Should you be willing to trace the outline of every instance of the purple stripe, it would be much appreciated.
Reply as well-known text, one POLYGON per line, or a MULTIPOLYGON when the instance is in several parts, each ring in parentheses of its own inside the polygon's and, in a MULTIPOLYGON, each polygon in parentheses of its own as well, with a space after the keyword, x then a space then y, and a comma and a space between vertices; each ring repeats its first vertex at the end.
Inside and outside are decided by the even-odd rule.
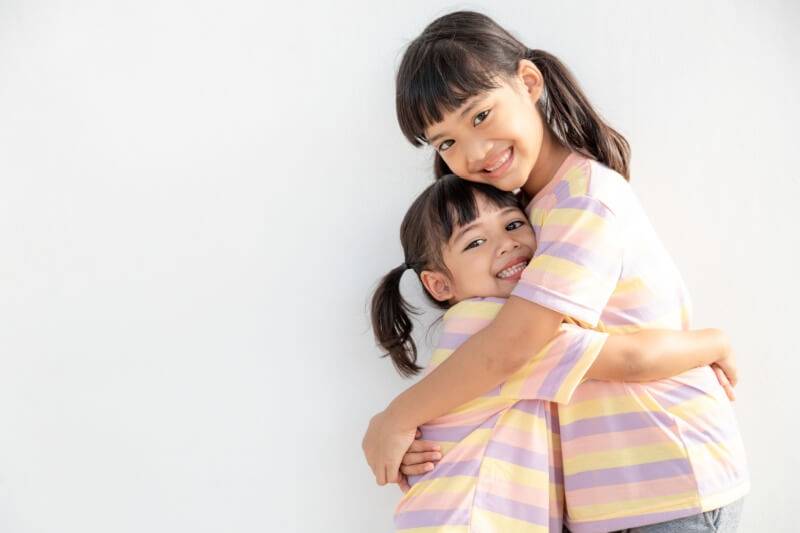
POLYGON ((440 462, 435 465, 434 470, 423 475, 408 476, 409 485, 413 486, 417 483, 433 479, 438 479, 463 475, 470 476, 478 476, 480 471, 481 463, 480 459, 475 460, 451 462, 440 462))
POLYGON ((604 312, 602 316, 603 323, 609 326, 632 324, 636 324, 655 321, 666 317, 673 318, 678 324, 680 319, 679 311, 681 306, 679 302, 671 299, 661 299, 651 304, 634 308, 622 309, 604 312))
POLYGON ((620 258, 607 255, 603 255, 575 244, 563 241, 540 241, 537 245, 535 256, 545 255, 559 258, 567 260, 575 264, 585 266, 590 269, 593 273, 604 278, 618 280, 621 274, 621 265, 620 258))
POLYGON ((420 428, 422 433, 422 439, 440 442, 460 442, 473 432, 479 429, 491 428, 495 426, 497 419, 501 413, 496 413, 479 425, 457 426, 431 426, 425 425, 420 428))
POLYGON ((505 498, 492 494, 484 492, 477 492, 475 498, 475 507, 483 509, 522 521, 545 526, 549 524, 549 514, 548 509, 523 503, 505 498))
POLYGON ((557 201, 557 205, 569 198, 571 193, 570 192, 569 183, 562 180, 556 185, 555 185, 550 194, 555 197, 557 201))
POLYGON ((581 195, 579 196, 573 196, 566 199, 562 202, 557 203, 554 207, 554 209, 579 209, 596 215, 606 219, 613 219, 614 217, 613 213, 599 200, 593 197, 581 195))
POLYGON ((690 461, 684 458, 641 464, 582 472, 565 476, 565 487, 567 491, 625 483, 634 483, 651 480, 685 475, 693 473, 690 461))
POLYGON ((615 531, 664 522, 699 514, 702 511, 700 507, 681 509, 681 510, 637 515, 626 517, 604 520, 580 522, 576 523, 567 519, 567 524, 571 533, 592 533, 600 531, 615 531))
POLYGON ((516 465, 546 473, 549 469, 549 459, 547 455, 530 450, 499 442, 492 441, 486 446, 485 456, 494 458, 515 464, 516 465))
POLYGON ((468 339, 472 335, 468 334, 456 333, 448 332, 444 332, 441 336, 438 343, 437 347, 441 349, 451 349, 455 350, 468 339))
POLYGON ((682 384, 667 391, 653 391, 651 393, 659 403, 660 406, 666 409, 701 396, 707 395, 705 391, 693 385, 682 384))
POLYGON ((567 376, 573 369, 580 360, 585 351, 590 339, 590 335, 579 335, 568 347, 556 367, 550 371, 539 389, 538 395, 540 398, 553 401, 557 395, 567 376))
POLYGON ((732 413, 725 413, 730 416, 723 417, 715 417, 714 425, 710 426, 698 427, 698 423, 693 423, 685 427, 681 427, 681 434, 689 446, 706 444, 711 443, 724 443, 731 440, 740 439, 738 427, 732 413))
POLYGON ((627 413, 595 417, 581 420, 567 424, 560 424, 562 443, 578 438, 593 435, 652 427, 674 426, 675 422, 673 416, 665 412, 642 411, 638 412, 627 413))
POLYGON ((403 512, 395 516, 395 529, 403 529, 419 527, 430 527, 446 525, 469 525, 471 509, 447 509, 443 510, 424 510, 403 512))
POLYGON ((602 309, 597 310, 573 301, 562 295, 550 292, 534 284, 521 280, 512 291, 512 296, 520 297, 579 320, 586 322, 592 326, 596 325, 602 309))

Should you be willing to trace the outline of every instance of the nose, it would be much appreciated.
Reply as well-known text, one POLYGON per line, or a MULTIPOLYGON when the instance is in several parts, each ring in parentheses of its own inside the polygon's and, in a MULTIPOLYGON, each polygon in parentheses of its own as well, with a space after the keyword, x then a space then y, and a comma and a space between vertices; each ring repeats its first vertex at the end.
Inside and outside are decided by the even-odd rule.
POLYGON ((511 236, 507 231, 504 236, 500 239, 497 251, 499 257, 518 248, 521 246, 519 242, 511 237, 511 236))
POLYGON ((491 148, 491 142, 480 135, 472 135, 467 142, 466 151, 467 163, 471 172, 477 172, 483 169, 483 163, 491 148))

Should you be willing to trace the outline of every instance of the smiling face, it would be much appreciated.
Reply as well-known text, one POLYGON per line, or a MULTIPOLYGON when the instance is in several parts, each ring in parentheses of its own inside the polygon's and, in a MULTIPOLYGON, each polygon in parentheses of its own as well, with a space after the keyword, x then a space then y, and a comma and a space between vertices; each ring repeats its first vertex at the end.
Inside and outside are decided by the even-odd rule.
POLYGON ((498 207, 491 204, 481 195, 477 195, 478 216, 470 223, 456 228, 451 237, 442 250, 443 261, 449 273, 427 270, 420 273, 420 278, 430 294, 437 300, 453 303, 472 297, 509 297, 523 271, 532 257, 535 249, 535 238, 533 230, 523 212, 518 207, 498 207))
POLYGON ((436 149, 452 171, 464 179, 489 184, 502 190, 511 191, 523 187, 529 179, 538 158, 544 133, 543 121, 536 103, 541 93, 542 82, 540 73, 528 62, 523 62, 517 75, 501 79, 499 87, 470 98, 456 110, 444 113, 442 120, 428 127, 424 133, 429 144, 436 149))

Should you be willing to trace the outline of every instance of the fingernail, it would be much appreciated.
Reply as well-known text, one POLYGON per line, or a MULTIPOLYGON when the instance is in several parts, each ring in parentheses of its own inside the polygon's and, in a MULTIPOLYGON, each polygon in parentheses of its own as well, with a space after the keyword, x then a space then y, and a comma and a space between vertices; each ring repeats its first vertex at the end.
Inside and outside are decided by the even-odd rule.
POLYGON ((433 470, 433 465, 429 463, 427 463, 428 464, 425 464, 424 469, 427 473, 428 472, 432 470, 433 470))

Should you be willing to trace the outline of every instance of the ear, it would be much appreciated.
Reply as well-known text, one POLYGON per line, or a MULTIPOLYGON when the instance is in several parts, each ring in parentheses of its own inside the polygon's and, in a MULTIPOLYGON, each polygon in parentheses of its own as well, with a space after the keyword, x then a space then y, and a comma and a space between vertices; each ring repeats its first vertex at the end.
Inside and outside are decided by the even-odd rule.
POLYGON ((519 61, 516 75, 517 79, 521 82, 534 102, 538 102, 544 90, 544 80, 540 70, 536 67, 534 63, 527 59, 523 59, 519 61))
POLYGON ((435 300, 442 302, 446 302, 453 298, 454 295, 451 286, 450 280, 444 273, 436 271, 425 270, 420 273, 420 279, 426 289, 435 300))

